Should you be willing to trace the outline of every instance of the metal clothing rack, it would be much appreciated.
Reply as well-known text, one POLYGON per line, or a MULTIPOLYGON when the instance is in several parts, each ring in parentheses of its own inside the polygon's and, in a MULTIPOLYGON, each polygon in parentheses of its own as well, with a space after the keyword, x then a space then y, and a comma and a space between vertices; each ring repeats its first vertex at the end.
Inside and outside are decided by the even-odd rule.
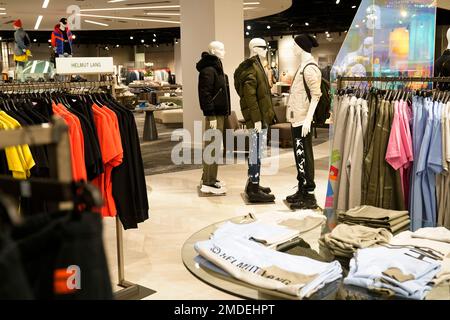
MULTIPOLYGON (((67 127, 63 121, 59 119, 54 119, 52 124, 46 124, 39 126, 32 126, 14 130, 9 130, 1 131, 0 149, 12 146, 22 145, 26 144, 31 145, 48 145, 50 154, 52 158, 50 172, 51 176, 64 183, 70 183, 72 180, 72 174, 69 137, 67 127)), ((150 289, 128 281, 125 278, 123 239, 123 228, 119 218, 120 217, 116 217, 116 230, 118 273, 118 285, 122 289, 114 293, 116 300, 134 300, 143 299, 157 292, 150 289)), ((69 82, 16 83, 12 84, 0 84, 0 92, 36 90, 55 89, 68 89, 99 88, 105 86, 111 88, 111 94, 115 98, 115 79, 105 81, 69 82)))
POLYGON ((446 83, 450 83, 450 77, 338 77, 337 82, 337 89, 340 90, 343 88, 343 83, 347 81, 350 82, 364 82, 362 81, 371 82, 429 82, 446 83))

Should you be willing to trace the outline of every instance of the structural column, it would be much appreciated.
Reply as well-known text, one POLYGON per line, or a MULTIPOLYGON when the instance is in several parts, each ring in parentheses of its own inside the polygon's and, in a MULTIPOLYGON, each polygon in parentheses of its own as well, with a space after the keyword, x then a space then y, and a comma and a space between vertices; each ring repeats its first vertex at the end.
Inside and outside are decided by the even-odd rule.
MULTIPOLYGON (((239 119, 241 115, 239 103, 239 98, 234 88, 234 79, 233 75, 235 70, 244 59, 244 25, 243 0, 180 0, 181 10, 181 53, 183 88, 184 128, 191 132, 192 137, 194 137, 194 122, 203 120, 204 118, 199 105, 198 92, 198 72, 196 69, 196 63, 200 60, 202 52, 207 51, 209 43, 216 40, 225 43, 226 55, 224 62, 223 60, 225 73, 229 76, 230 83, 232 110, 236 111, 239 119)), ((196 147, 202 147, 199 145, 193 145, 196 147)))

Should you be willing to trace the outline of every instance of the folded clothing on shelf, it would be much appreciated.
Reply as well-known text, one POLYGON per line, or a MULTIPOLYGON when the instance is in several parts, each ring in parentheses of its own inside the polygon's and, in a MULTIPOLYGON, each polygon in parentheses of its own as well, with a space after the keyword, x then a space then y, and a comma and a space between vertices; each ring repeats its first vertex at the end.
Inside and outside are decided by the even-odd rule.
POLYGON ((450 230, 443 228, 424 228, 418 230, 414 233, 410 231, 403 232, 397 235, 390 241, 390 245, 411 248, 416 248, 425 252, 429 255, 435 257, 441 266, 441 270, 431 282, 435 285, 439 285, 446 282, 450 282, 450 243, 447 241, 450 236, 450 230))
POLYGON ((213 237, 234 236, 258 242, 270 248, 274 248, 291 240, 297 238, 310 231, 317 230, 316 242, 318 240, 321 228, 326 221, 326 217, 311 210, 297 213, 290 213, 272 212, 255 215, 251 214, 246 216, 238 223, 227 222, 219 226, 217 230, 213 233, 213 237))
POLYGON ((353 225, 361 225, 374 228, 384 228, 395 234, 409 229, 410 225, 410 217, 408 211, 397 211, 378 208, 370 206, 360 206, 352 209, 344 213, 338 215, 338 222, 353 225))
POLYGON ((253 241, 247 240, 241 237, 226 236, 224 237, 215 237, 210 240, 196 243, 195 248, 199 255, 206 259, 235 278, 261 288, 278 291, 283 293, 302 298, 307 298, 325 286, 326 284, 334 282, 342 277, 342 269, 340 265, 337 261, 330 263, 324 263, 300 256, 294 256, 287 254, 278 252, 253 241))
POLYGON ((441 265, 435 258, 424 251, 416 248, 399 247, 387 245, 374 248, 361 249, 356 252, 354 257, 350 262, 350 270, 348 276, 344 280, 344 284, 357 286, 380 292, 388 292, 394 295, 405 298, 420 300, 424 299, 432 288, 430 284, 433 279, 441 271, 441 265))
POLYGON ((367 248, 382 243, 387 243, 391 240, 392 235, 388 230, 381 228, 374 228, 358 225, 339 224, 332 232, 322 236, 319 242, 322 246, 327 248, 335 256, 347 257, 351 258, 355 252, 359 249, 367 248))

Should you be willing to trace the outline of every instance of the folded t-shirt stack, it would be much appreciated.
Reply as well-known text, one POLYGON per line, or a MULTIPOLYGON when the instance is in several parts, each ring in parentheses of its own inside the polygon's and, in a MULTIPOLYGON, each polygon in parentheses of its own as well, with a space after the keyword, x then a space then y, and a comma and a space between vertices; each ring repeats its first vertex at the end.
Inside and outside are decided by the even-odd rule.
POLYGON ((410 228, 410 217, 408 211, 397 211, 378 208, 370 206, 361 206, 350 210, 343 214, 339 214, 338 219, 339 223, 363 225, 368 227, 377 228, 384 228, 394 234, 397 234, 410 228))
POLYGON ((420 229, 415 232, 407 231, 401 233, 396 236, 390 241, 390 245, 400 247, 406 247, 415 249, 427 256, 434 257, 441 266, 441 270, 432 281, 433 284, 437 286, 441 284, 450 282, 450 230, 442 227, 438 228, 426 228, 420 229))
POLYGON ((441 270, 441 265, 435 258, 416 248, 398 247, 388 245, 374 248, 369 248, 358 250, 350 263, 350 270, 347 278, 343 279, 346 285, 352 285, 362 287, 371 290, 410 299, 423 300, 432 288, 431 282, 441 270))
POLYGON ((199 255, 235 278, 261 288, 277 291, 302 298, 308 298, 327 284, 336 281, 342 277, 342 269, 340 265, 337 261, 330 263, 319 262, 309 258, 298 256, 294 256, 276 251, 266 247, 259 243, 236 236, 230 236, 220 237, 216 236, 210 240, 196 243, 195 248, 199 255))
POLYGON ((322 226, 326 223, 326 217, 311 210, 307 210, 297 213, 290 213, 272 212, 260 214, 250 214, 246 216, 238 223, 226 222, 218 227, 211 236, 218 237, 235 236, 260 243, 270 248, 276 249, 279 246, 293 239, 301 237, 312 230, 316 230, 317 236, 315 239, 317 241, 320 235, 322 226))
POLYGON ((351 258, 355 252, 359 249, 367 248, 382 243, 387 243, 391 240, 392 235, 388 230, 381 228, 374 228, 358 225, 339 224, 331 233, 326 234, 320 238, 319 242, 321 246, 326 247, 335 257, 342 257, 351 258))

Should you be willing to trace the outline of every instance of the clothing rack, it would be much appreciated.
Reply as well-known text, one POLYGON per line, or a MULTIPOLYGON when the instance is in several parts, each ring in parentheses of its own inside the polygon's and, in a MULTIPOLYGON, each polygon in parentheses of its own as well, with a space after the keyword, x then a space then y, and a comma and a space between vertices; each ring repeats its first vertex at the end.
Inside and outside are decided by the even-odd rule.
MULTIPOLYGON (((59 119, 55 119, 52 124, 47 124, 39 126, 34 126, 13 130, 1 131, 0 150, 10 146, 25 145, 48 145, 51 159, 50 164, 50 175, 68 186, 72 180, 72 173, 68 130, 63 120, 59 119)), ((131 282, 125 279, 123 240, 123 229, 119 217, 116 217, 116 234, 117 250, 118 272, 118 285, 122 289, 114 293, 116 300, 132 300, 145 298, 157 292, 150 289, 131 282)), ((110 88, 112 96, 115 97, 115 79, 104 81, 68 82, 15 83, 13 84, 0 84, 0 92, 18 91, 54 89, 68 90, 69 89, 87 89, 105 87, 110 88)), ((22 181, 20 187, 22 193, 24 189, 29 191, 31 187, 22 181)))
POLYGON ((450 77, 338 77, 337 82, 337 89, 339 90, 343 89, 343 82, 347 81, 350 82, 364 82, 362 81, 371 82, 431 82, 446 83, 450 83, 450 77))

